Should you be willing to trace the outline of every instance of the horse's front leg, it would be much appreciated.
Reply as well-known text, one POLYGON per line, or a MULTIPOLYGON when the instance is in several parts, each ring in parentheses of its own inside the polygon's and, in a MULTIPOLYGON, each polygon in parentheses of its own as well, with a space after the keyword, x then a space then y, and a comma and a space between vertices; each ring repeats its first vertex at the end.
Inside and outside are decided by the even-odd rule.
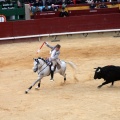
POLYGON ((30 89, 32 89, 32 88, 38 81, 40 84, 39 80, 40 82, 42 78, 40 77, 27 89, 25 92, 27 94, 30 89))
POLYGON ((38 84, 35 88, 37 91, 39 89, 41 84, 41 79, 38 83, 38 84))

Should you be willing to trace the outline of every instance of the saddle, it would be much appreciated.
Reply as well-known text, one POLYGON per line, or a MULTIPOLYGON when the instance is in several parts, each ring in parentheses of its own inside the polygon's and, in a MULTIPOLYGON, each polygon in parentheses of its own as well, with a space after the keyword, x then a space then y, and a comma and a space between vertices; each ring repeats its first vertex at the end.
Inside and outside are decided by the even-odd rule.
POLYGON ((57 63, 56 67, 57 67, 58 70, 61 69, 61 65, 57 63))
MULTIPOLYGON (((53 64, 54 63, 48 60, 46 60, 46 64, 51 67, 53 64)), ((61 69, 61 65, 57 62, 56 66, 55 64, 55 69, 57 68, 58 70, 61 69)), ((54 71, 55 71, 55 70, 54 70, 54 71)))
POLYGON ((61 69, 61 63, 60 59, 57 59, 57 65, 56 66, 58 70, 61 69))
MULTIPOLYGON (((48 67, 49 65, 50 73, 53 72, 51 71, 51 67, 53 64, 54 63, 50 61, 47 59, 43 59, 45 58, 38 57, 38 59, 42 59, 47 65, 48 67)), ((60 66, 61 63, 59 59, 58 59, 57 63, 54 68, 54 72, 55 71, 57 67, 58 70, 61 69, 61 64, 60 66)), ((50 74, 49 73, 49 75, 50 75, 50 74)))
POLYGON ((52 62, 47 59, 45 61, 48 66, 52 66, 52 62))

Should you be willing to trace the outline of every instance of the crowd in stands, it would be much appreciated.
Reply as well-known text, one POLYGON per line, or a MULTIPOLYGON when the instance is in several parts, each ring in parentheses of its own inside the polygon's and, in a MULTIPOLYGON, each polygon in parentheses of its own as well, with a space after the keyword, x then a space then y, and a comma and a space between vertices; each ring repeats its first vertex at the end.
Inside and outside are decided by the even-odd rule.
POLYGON ((93 2, 95 3, 106 2, 120 2, 120 0, 0 0, 0 4, 1 2, 4 3, 9 3, 7 4, 14 3, 19 3, 17 4, 24 3, 30 3, 31 6, 45 6, 47 4, 49 6, 53 5, 51 4, 58 5, 67 4, 65 5, 75 4, 88 3, 89 4, 93 2))
POLYGON ((58 4, 57 6, 53 4, 49 5, 47 4, 43 5, 43 2, 40 0, 36 0, 34 3, 33 5, 32 3, 31 10, 34 14, 34 12, 43 11, 58 11, 58 6, 59 8, 58 4), (40 1, 40 2, 39 3, 39 1, 40 1))
POLYGON ((30 0, 27 2, 31 3, 31 11, 34 13, 38 11, 58 11, 59 6, 61 5, 62 7, 61 12, 65 11, 64 7, 65 8, 67 5, 76 4, 74 3, 78 4, 85 3, 89 4, 90 8, 90 9, 99 8, 107 8, 107 5, 104 3, 109 2, 115 1, 113 2, 117 1, 116 2, 118 1, 119 3, 120 0, 36 0, 34 1, 30 0), (98 4, 99 2, 99 5, 96 6, 96 4, 98 4))
MULTIPOLYGON (((2 3, 6 3, 10 4, 11 3, 16 4, 17 2, 18 6, 21 6, 21 4, 28 3, 31 5, 29 6, 37 7, 41 6, 42 7, 44 6, 44 8, 47 4, 48 8, 52 5, 54 4, 54 5, 58 7, 60 5, 66 5, 77 4, 88 3, 86 4, 98 3, 105 2, 103 3, 108 2, 120 2, 120 0, 0 0, 0 4, 2 1, 2 3)), ((42 8, 40 8, 40 10, 44 9, 42 8)))
MULTIPOLYGON (((53 4, 55 2, 51 2, 52 4, 47 4, 48 2, 45 3, 41 0, 34 0, 36 1, 32 4, 31 9, 31 10, 33 13, 43 11, 41 12, 52 11, 58 11, 58 10, 60 6, 59 4, 53 4)), ((64 17, 68 16, 68 12, 65 11, 65 9, 66 5, 67 5, 65 1, 62 1, 62 3, 60 3, 60 0, 59 2, 61 5, 61 8, 60 17, 64 17)))
MULTIPOLYGON (((74 3, 78 4, 85 3, 89 4, 90 8, 90 9, 99 8, 107 8, 106 2, 111 2, 111 0, 16 0, 18 1, 14 0, 16 1, 12 1, 12 3, 16 2, 18 6, 18 7, 22 7, 22 4, 25 3, 29 3, 30 5, 30 9, 33 14, 36 12, 40 12, 53 11, 58 11, 59 8, 61 8, 60 16, 63 17, 68 16, 68 14, 65 10, 65 9, 67 5, 76 4, 74 3), (98 4, 99 2, 99 6, 98 4)), ((10 5, 11 0, 0 0, 0 2, 7 3, 9 3, 10 5)), ((113 1, 117 1, 119 2, 120 0, 115 0, 113 1)))
MULTIPOLYGON (((45 6, 47 3, 48 6, 52 4, 58 5, 62 5, 63 3, 68 4, 74 4, 73 0, 38 0, 37 3, 41 6, 45 6)), ((32 1, 34 0, 27 0, 29 1, 25 1, 31 3, 32 4, 36 3, 36 0, 32 1)))
POLYGON ((104 3, 106 2, 101 2, 97 5, 99 6, 96 6, 95 2, 91 2, 90 5, 90 9, 101 8, 108 8, 106 4, 104 3))
MULTIPOLYGON (((68 14, 65 10, 65 7, 69 4, 74 4, 74 1, 70 0, 55 0, 57 1, 53 0, 35 0, 31 5, 31 11, 34 13, 40 11, 44 12, 47 11, 58 11, 59 6, 61 5, 61 10, 60 15, 61 17, 68 16, 68 14)), ((90 7, 90 9, 101 8, 107 8, 107 5, 105 3, 108 1, 106 0, 76 0, 76 2, 79 1, 88 3, 90 7), (97 6, 96 4, 97 2, 97 6)))

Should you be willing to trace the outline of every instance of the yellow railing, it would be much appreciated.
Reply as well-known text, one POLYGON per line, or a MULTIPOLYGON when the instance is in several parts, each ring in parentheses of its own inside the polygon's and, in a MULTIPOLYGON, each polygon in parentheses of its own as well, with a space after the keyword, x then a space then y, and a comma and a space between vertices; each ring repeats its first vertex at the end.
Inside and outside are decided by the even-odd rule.
MULTIPOLYGON (((69 6, 65 8, 66 11, 71 10, 88 10, 89 8, 89 6, 86 6, 82 5, 84 6, 79 6, 69 7, 69 6)), ((110 8, 114 8, 119 7, 120 10, 120 2, 119 4, 111 5, 107 5, 109 9, 110 8)), ((61 11, 61 9, 58 10, 61 11)))

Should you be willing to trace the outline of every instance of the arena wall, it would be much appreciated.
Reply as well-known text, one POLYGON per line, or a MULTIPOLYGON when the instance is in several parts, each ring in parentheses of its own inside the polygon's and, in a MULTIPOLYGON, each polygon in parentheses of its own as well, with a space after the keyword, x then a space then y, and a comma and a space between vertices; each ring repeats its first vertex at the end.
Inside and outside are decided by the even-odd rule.
POLYGON ((0 23, 0 40, 7 39, 14 39, 14 37, 19 38, 22 36, 29 36, 34 35, 43 36, 41 35, 46 36, 52 34, 61 34, 59 33, 69 34, 69 32, 83 32, 84 34, 84 31, 106 30, 107 31, 109 29, 120 29, 120 13, 115 13, 111 14, 107 14, 91 15, 89 15, 75 16, 63 18, 55 17, 57 18, 46 18, 35 20, 30 20, 20 21, 10 22, 0 23))

